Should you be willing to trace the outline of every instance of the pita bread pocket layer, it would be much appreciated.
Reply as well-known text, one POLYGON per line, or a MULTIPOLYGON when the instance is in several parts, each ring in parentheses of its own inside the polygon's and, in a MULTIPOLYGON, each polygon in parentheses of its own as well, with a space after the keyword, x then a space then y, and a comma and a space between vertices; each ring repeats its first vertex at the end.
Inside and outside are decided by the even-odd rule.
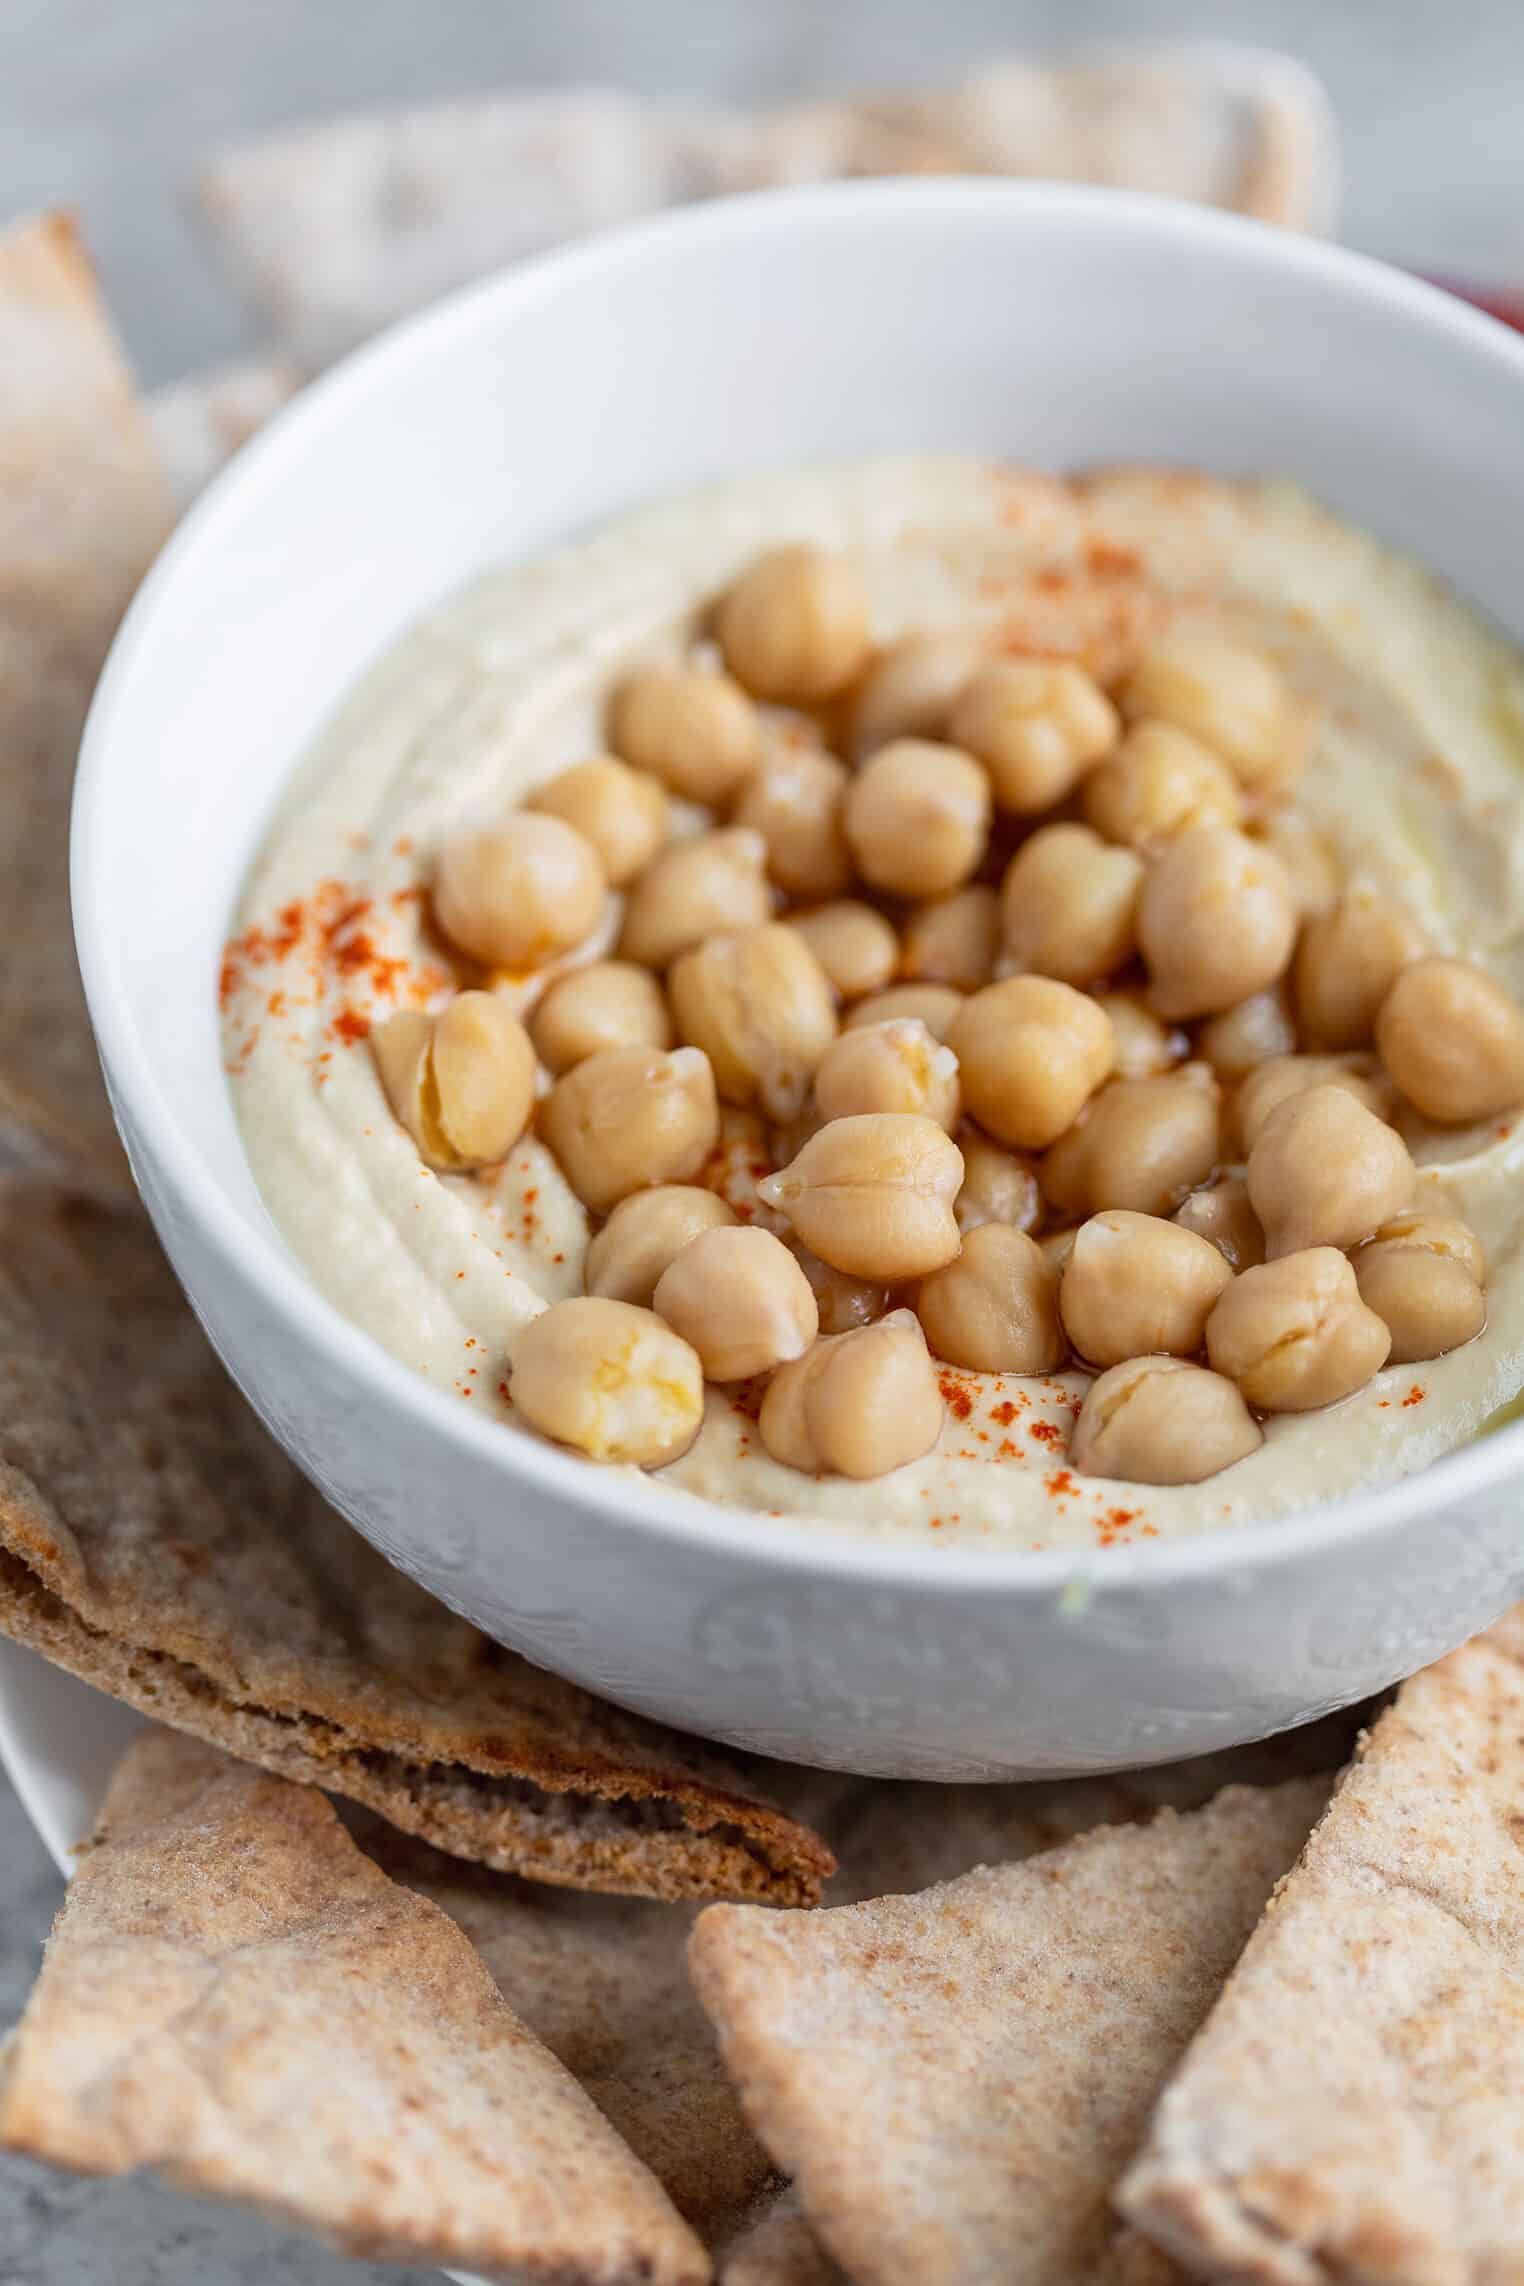
POLYGON ((1200 2274, 1284 2286, 1492 2286, 1524 2276, 1524 1612, 1518 1612, 1406 1684, 1379 1722, 1253 1939, 1159 2109, 1145 2147, 1122 2189, 1126 2212, 1200 2274))
POLYGON ((123 1759, 51 1937, 42 1974, 0 2070, 0 2142, 83 2173, 117 2174, 148 2166, 182 2188, 243 2201, 312 2228, 353 2254, 457 2263, 516 2279, 700 2286, 709 2263, 654 2180, 566 2072, 509 2010, 467 1941, 443 1913, 389 1879, 358 1850, 320 1794, 261 1774, 196 1742, 157 1730, 142 1733, 123 1759))
POLYGON ((1145 2131, 1152 2106, 1327 1796, 1327 1781, 1302 1779, 1265 1792, 1232 1787, 1202 1811, 1094 1832, 1016 1864, 981 1868, 941 1887, 802 1917, 720 1906, 700 1916, 689 1951, 692 1973, 753 2127, 794 2186, 814 2233, 859 2286, 971 2286, 995 2277, 1042 2286, 1142 2275, 1143 2250, 1120 2241, 1109 2193, 1145 2131))

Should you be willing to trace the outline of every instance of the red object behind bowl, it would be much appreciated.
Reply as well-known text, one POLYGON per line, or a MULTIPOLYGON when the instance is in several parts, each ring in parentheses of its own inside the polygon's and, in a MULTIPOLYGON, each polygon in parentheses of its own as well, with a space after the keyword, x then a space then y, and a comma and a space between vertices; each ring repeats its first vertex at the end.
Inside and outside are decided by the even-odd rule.
POLYGON ((1502 290, 1459 283, 1450 279, 1437 279, 1433 282, 1512 327, 1524 333, 1524 290, 1502 290))

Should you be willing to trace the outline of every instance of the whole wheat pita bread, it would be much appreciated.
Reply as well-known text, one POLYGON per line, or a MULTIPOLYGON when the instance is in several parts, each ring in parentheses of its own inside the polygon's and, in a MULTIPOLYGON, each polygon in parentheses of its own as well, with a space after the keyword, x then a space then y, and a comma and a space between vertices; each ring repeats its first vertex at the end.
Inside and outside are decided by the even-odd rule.
POLYGON ((110 2175, 151 2167, 182 2188, 246 2202, 312 2228, 354 2254, 459 2263, 518 2280, 700 2286, 708 2261, 660 2189, 571 2078, 506 2006, 481 1961, 445 1915, 383 1874, 352 1842, 321 1795, 251 1770, 196 1742, 154 1729, 138 1736, 120 1765, 49 1942, 42 1973, 0 2070, 0 2143, 78 2171, 110 2175))
POLYGON ((71 219, 53 214, 0 234, 0 894, 11 950, 0 968, 0 1139, 26 1130, 126 1183, 74 966, 67 891, 67 823, 75 753, 89 698, 116 624, 170 523, 168 498, 121 354, 100 311, 89 266, 71 219))
POLYGON ((1126 2211, 1202 2275, 1294 2286, 1493 2286, 1524 2277, 1524 1612, 1520 1612, 1406 1684, 1348 1773, 1301 1861, 1263 1921, 1158 2111, 1147 2145, 1123 2187, 1126 2211))
POLYGON ((1271 1790, 1228 1789, 1201 1811, 1091 1833, 1015 1864, 983 1868, 926 1891, 803 1916, 717 1906, 698 1918, 689 1966, 754 2129, 797 2192, 815 2234, 859 2286, 974 2286, 995 2277, 1041 2286, 1138 2276, 1154 2259, 1119 2237, 1108 2195, 1146 2127, 1151 2107, 1325 1799, 1328 1782, 1305 1778, 1271 1790))
POLYGON ((823 1843, 769 1805, 723 1755, 614 1708, 495 1646, 391 1566, 322 1502, 265 1434, 212 1356, 138 1208, 15 1178, 0 1181, 0 1629, 138 1708, 285 1776, 330 1787, 452 1852, 548 1881, 665 1897, 731 1893, 809 1901, 832 1863, 823 1843))

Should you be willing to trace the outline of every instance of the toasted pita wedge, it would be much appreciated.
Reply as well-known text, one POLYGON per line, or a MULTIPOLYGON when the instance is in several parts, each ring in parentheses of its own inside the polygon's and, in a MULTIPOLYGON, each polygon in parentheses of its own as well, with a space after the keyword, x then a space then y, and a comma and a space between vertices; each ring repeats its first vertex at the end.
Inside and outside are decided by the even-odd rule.
POLYGON ((720 2286, 844 2286, 842 2271, 817 2240, 791 2187, 768 2192, 724 2255, 717 2272, 720 2286))
POLYGON ((142 1733, 123 1758, 50 1940, 42 1974, 0 2070, 0 2143, 81 2172, 111 2175, 151 2167, 182 2188, 250 2203, 366 2256, 462 2263, 516 2279, 700 2286, 708 2260, 659 2187, 568 2074, 512 2014, 466 1940, 443 1913, 389 1879, 356 1848, 321 1795, 263 1775, 196 1742, 156 1730, 142 1733))
POLYGON ((715 1907, 697 1921, 689 1965, 754 2129, 781 2169, 792 2177, 814 2233, 859 2286, 974 2286, 993 2277, 1040 2286, 1140 2276, 1141 2249, 1119 2242, 1108 2194, 1143 2133, 1153 2104, 1328 1794, 1326 1780, 1300 1780, 1272 1790, 1229 1789, 1202 1811, 1092 1833, 1017 1864, 978 1869, 942 1887, 803 1917, 715 1907))
POLYGON ((155 444, 178 506, 183 509, 268 418, 281 408, 300 387, 301 373, 288 360, 255 358, 198 373, 155 392, 147 400, 146 411, 155 444))
POLYGON ((223 1373, 180 1294, 140 1211, 14 1177, 0 1180, 0 1629, 145 1712, 284 1776, 333 1788, 448 1851, 545 1881, 663 1897, 733 1894, 810 1901, 833 1860, 816 1836, 773 1808, 725 1756, 602 1702, 492 1644, 391 1566, 321 1501, 268 1438, 223 1373))
POLYGON ((1122 2188, 1125 2211, 1201 2275, 1290 2286, 1483 2286, 1524 2277, 1524 1613, 1519 1612, 1408 1683, 1380 1721, 1253 1940, 1159 2109, 1145 2148, 1122 2188))
POLYGON ((8 1130, 27 1130, 125 1185, 126 1173, 115 1138, 75 969, 67 894, 67 820, 77 745, 89 698, 116 624, 171 521, 168 498, 122 357, 101 309, 73 221, 56 213, 0 234, 0 897, 13 954, 0 965, 0 1145, 8 1130))

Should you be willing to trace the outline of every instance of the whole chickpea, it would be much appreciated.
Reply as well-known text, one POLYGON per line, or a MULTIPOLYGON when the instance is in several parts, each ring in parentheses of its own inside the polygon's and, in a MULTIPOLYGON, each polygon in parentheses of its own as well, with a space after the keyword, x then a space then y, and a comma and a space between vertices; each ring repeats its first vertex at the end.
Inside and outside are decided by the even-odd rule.
POLYGON ((1285 1100, 1267 1119, 1248 1156, 1246 1178, 1250 1201, 1264 1229, 1269 1262, 1310 1249, 1353 1247, 1408 1206, 1417 1174, 1404 1140, 1345 1088, 1329 1085, 1312 1088, 1285 1100))
POLYGON ((992 886, 976 883, 919 906, 907 920, 901 948, 900 971, 909 980, 947 983, 965 992, 979 989, 993 978, 1001 931, 999 895, 992 886))
POLYGON ((831 755, 804 748, 776 751, 747 782, 732 814, 734 823, 760 833, 767 850, 767 869, 771 878, 788 897, 815 900, 835 897, 851 886, 855 872, 843 828, 843 808, 850 776, 844 764, 831 755))
POLYGON ((649 970, 628 962, 609 960, 569 969, 551 983, 530 1014, 529 1030, 538 1058, 557 1076, 588 1055, 609 1047, 640 1046, 662 1050, 672 1045, 672 1029, 660 983, 649 970))
POLYGON ((1039 1176, 1046 1196, 1064 1211, 1084 1213, 1118 1207, 1149 1216, 1167 1216, 1189 1192, 1209 1177, 1221 1154, 1219 1099, 1214 1087, 1199 1083, 1186 1066, 1181 1072, 1112 1082, 1092 1102, 1086 1115, 1049 1153, 1039 1176))
POLYGON ((1341 1086, 1378 1118, 1389 1123, 1395 1108, 1395 1092, 1372 1056, 1356 1052, 1335 1056, 1277 1055, 1254 1067, 1239 1084, 1233 1102, 1234 1125, 1244 1155, 1251 1151, 1271 1114, 1293 1096, 1321 1086, 1341 1086))
POLYGON ((1344 1255, 1332 1246, 1313 1246, 1244 1271, 1224 1293, 1207 1322, 1207 1349, 1213 1368, 1236 1382, 1245 1399, 1263 1412, 1306 1411, 1336 1403, 1366 1384, 1387 1360, 1391 1339, 1381 1319, 1362 1301, 1354 1272, 1344 1255))
POLYGON ((907 983, 874 993, 854 1004, 844 1019, 844 1029, 850 1030, 894 1020, 921 1021, 936 1040, 944 1042, 967 996, 955 987, 928 983, 907 983))
POLYGON ((1494 1117, 1524 1104, 1524 1011, 1492 976, 1464 961, 1439 957, 1417 960, 1396 978, 1381 1005, 1376 1022, 1376 1044, 1396 1086, 1424 1117, 1440 1125, 1463 1125, 1494 1117))
POLYGON ((1162 844, 1146 873, 1137 912, 1138 941, 1152 980, 1152 1002, 1159 1015, 1176 1019, 1215 1015, 1272 986, 1288 968, 1296 939, 1298 917, 1290 886, 1278 861, 1264 848, 1229 827, 1203 826, 1188 829, 1162 844))
POLYGON ((1346 888, 1328 912, 1309 918, 1303 929, 1292 972, 1299 1030, 1310 1049, 1335 1050, 1362 1047, 1371 1040, 1380 1006, 1404 967, 1421 957, 1427 948, 1423 931, 1409 911, 1397 901, 1369 887, 1356 884, 1346 888))
POLYGON ((655 1289, 653 1308, 698 1354, 707 1380, 737 1382, 802 1356, 818 1334, 818 1311, 814 1293, 793 1253, 769 1231, 737 1224, 712 1228, 695 1236, 665 1269, 655 1289))
POLYGON ((720 603, 716 621, 717 637, 731 673, 756 698, 808 706, 830 698, 854 681, 867 657, 869 645, 867 604, 859 574, 845 559, 806 543, 769 550, 742 573, 720 603))
POLYGON ((897 1310, 873 1324, 818 1341, 812 1351, 772 1376, 757 1423, 764 1447, 781 1464, 810 1473, 836 1473, 860 1480, 876 1478, 925 1455, 940 1437, 945 1408, 920 1327, 910 1310, 897 1310))
POLYGON ((1110 1367, 1091 1384, 1077 1420, 1069 1454, 1071 1465, 1085 1475, 1153 1485, 1179 1485, 1200 1482, 1245 1458, 1262 1444, 1264 1438, 1232 1380, 1172 1356, 1143 1356, 1110 1367))
POLYGON ((525 809, 553 814, 585 836, 597 852, 609 885, 618 888, 644 868, 666 840, 670 829, 670 803, 660 781, 611 756, 596 756, 561 771, 526 796, 525 809))
POLYGON ((985 1223, 1005 1223, 1024 1232, 1033 1232, 1042 1220, 1043 1202, 1037 1176, 1030 1162, 991 1141, 966 1122, 955 1134, 965 1162, 964 1180, 955 1203, 955 1214, 964 1235, 985 1223))
POLYGON ((602 1049, 578 1063, 554 1084, 539 1113, 540 1134, 578 1198, 595 1214, 605 1214, 631 1192, 653 1185, 684 1182, 698 1173, 718 1137, 719 1121, 713 1074, 707 1056, 692 1047, 662 1053, 649 1048, 631 1047, 602 1049))
POLYGON ((938 1043, 919 1019, 899 1019, 842 1033, 827 1050, 815 1073, 815 1100, 825 1122, 861 1113, 884 1112, 921 1113, 951 1132, 958 1122, 960 1103, 957 1060, 950 1048, 938 1043))
POLYGON ((1040 1250, 1057 1275, 1061 1277, 1071 1259, 1080 1224, 1070 1223, 1062 1227, 1043 1232, 1036 1240, 1040 1250))
POLYGON ((819 1063, 837 1034, 834 998, 822 968, 797 933, 781 923, 711 936, 676 959, 669 975, 669 997, 680 1037, 709 1056, 721 1098, 744 1109, 756 1104, 772 1119, 786 1121, 798 1114, 819 1063))
POLYGON ((761 719, 749 696, 728 676, 693 665, 651 665, 632 674, 614 694, 608 728, 614 749, 623 759, 685 799, 715 807, 727 802, 762 761, 763 739, 761 719))
POLYGON ((1021 847, 1006 870, 1001 891, 1003 962, 1010 972, 1046 975, 1074 985, 1088 984, 1125 966, 1135 948, 1137 906, 1144 876, 1143 863, 1131 850, 1110 846, 1086 825, 1057 823, 1039 828, 1021 847))
POLYGON ((1146 849, 1177 832, 1203 823, 1239 827, 1244 815, 1243 797, 1232 773, 1208 747, 1171 723, 1146 719, 1133 723, 1114 754, 1086 773, 1079 792, 1085 821, 1109 841, 1137 850, 1146 849))
POLYGON ((958 1058, 965 1105, 978 1124, 996 1139, 1022 1149, 1043 1149, 1069 1128, 1110 1069, 1114 1050, 1110 1020, 1094 1001, 1065 984, 1043 977, 1021 976, 986 987, 963 1003, 949 1028, 948 1043, 958 1058))
POLYGON ((497 823, 460 828, 447 838, 438 852, 433 888, 435 916, 445 936, 483 966, 516 969, 538 968, 586 938, 598 920, 606 890, 604 870, 592 842, 558 816, 519 810, 497 823))
POLYGON ((1135 996, 1124 992, 1098 995, 1098 1003, 1112 1022, 1114 1042, 1114 1069, 1119 1077, 1132 1078, 1163 1072, 1182 1062, 1189 1051, 1189 1042, 1184 1032, 1168 1030, 1135 996))
POLYGON ((1298 1043, 1285 986, 1276 986, 1252 996, 1206 1021, 1197 1037, 1197 1050, 1224 1083, 1234 1083, 1270 1060, 1292 1056, 1298 1043))
POLYGON ((837 1335, 878 1320, 889 1310, 890 1288, 882 1283, 853 1277, 828 1265, 790 1234, 787 1241, 816 1298, 821 1334, 837 1335))
POLYGON ((736 1218, 729 1205, 712 1190, 690 1185, 660 1185, 630 1194, 615 1206, 606 1223, 588 1244, 583 1278, 588 1294, 649 1307, 661 1276, 680 1252, 703 1231, 735 1225, 736 1218))
POLYGON ((1110 700, 1084 669, 1067 661, 1026 659, 997 662, 981 670, 967 686, 952 713, 948 736, 984 764, 998 809, 1020 815, 1037 815, 1067 797, 1084 772, 1115 746, 1122 725, 1110 700))
POLYGON ((890 922, 873 907, 853 900, 840 900, 807 911, 790 913, 787 922, 808 944, 840 999, 850 1003, 882 990, 894 976, 899 956, 898 940, 890 922))
POLYGON ((1226 1177, 1189 1195, 1175 1212, 1174 1223, 1214 1244, 1234 1272, 1261 1263, 1265 1257, 1265 1235, 1251 1204, 1245 1182, 1241 1177, 1226 1177))
POLYGON ((1278 859, 1287 877, 1299 912, 1304 919, 1327 911, 1338 898, 1342 879, 1338 860, 1328 839, 1309 824, 1295 808, 1277 807, 1254 825, 1254 836, 1278 859))
POLYGON ((1058 1275, 1031 1236, 1004 1223, 987 1222, 967 1232, 961 1256, 921 1281, 915 1306, 931 1352, 951 1364, 992 1373, 1047 1374, 1062 1364, 1066 1349, 1058 1317, 1058 1275))
POLYGON ((978 868, 990 830, 990 783, 974 758, 956 747, 923 740, 901 739, 879 749, 859 770, 848 791, 844 807, 845 836, 862 877, 879 893, 922 900, 957 888, 978 868))
POLYGON ((1154 1351, 1188 1357, 1202 1349, 1207 1319, 1234 1274, 1221 1253, 1208 1240, 1152 1215, 1110 1209, 1089 1219, 1078 1230, 1062 1280, 1059 1303, 1063 1326, 1076 1351, 1093 1364, 1105 1368, 1154 1351))
POLYGON ((629 890, 618 949, 622 958, 662 970, 682 953, 716 932, 760 925, 771 917, 772 899, 763 871, 766 849, 760 836, 746 828, 728 828, 675 841, 664 848, 636 879, 629 890))
POLYGON ((1444 1355, 1476 1337, 1486 1324, 1486 1261, 1481 1246, 1467 1226, 1457 1219, 1410 1212, 1385 1223, 1351 1258, 1362 1301, 1384 1322, 1391 1337, 1390 1362, 1409 1363, 1444 1355))
POLYGON ((940 739, 945 735, 951 712, 963 689, 984 663, 987 643, 979 634, 958 630, 910 635, 879 653, 861 683, 852 712, 851 750, 858 763, 882 746, 901 737, 940 739))
POLYGON ((416 1144, 424 1163, 442 1172, 459 1172, 496 1163, 507 1155, 527 1126, 534 1100, 534 1051, 522 1026, 492 993, 462 991, 434 1017, 419 1011, 400 1011, 370 1033, 374 1061, 394 1114, 416 1144))
POLYGON ((816 1133, 791 1164, 758 1184, 761 1201, 786 1217, 799 1239, 829 1265, 858 1278, 890 1284, 926 1275, 957 1255, 961 1241, 952 1206, 963 1179, 963 1155, 935 1121, 915 1114, 871 1113, 834 1120, 816 1133))
POLYGON ((678 1457, 692 1443, 702 1423, 704 1398, 701 1362, 691 1347, 650 1311, 616 1300, 581 1296, 554 1303, 520 1329, 512 1344, 510 1394, 516 1410, 540 1433, 604 1463, 658 1467, 678 1457))
POLYGON ((1261 651, 1222 634, 1177 627, 1160 636, 1129 676, 1120 695, 1128 719, 1157 718, 1190 733, 1226 760, 1241 783, 1258 791, 1285 790, 1305 762, 1305 730, 1281 669, 1261 651))

